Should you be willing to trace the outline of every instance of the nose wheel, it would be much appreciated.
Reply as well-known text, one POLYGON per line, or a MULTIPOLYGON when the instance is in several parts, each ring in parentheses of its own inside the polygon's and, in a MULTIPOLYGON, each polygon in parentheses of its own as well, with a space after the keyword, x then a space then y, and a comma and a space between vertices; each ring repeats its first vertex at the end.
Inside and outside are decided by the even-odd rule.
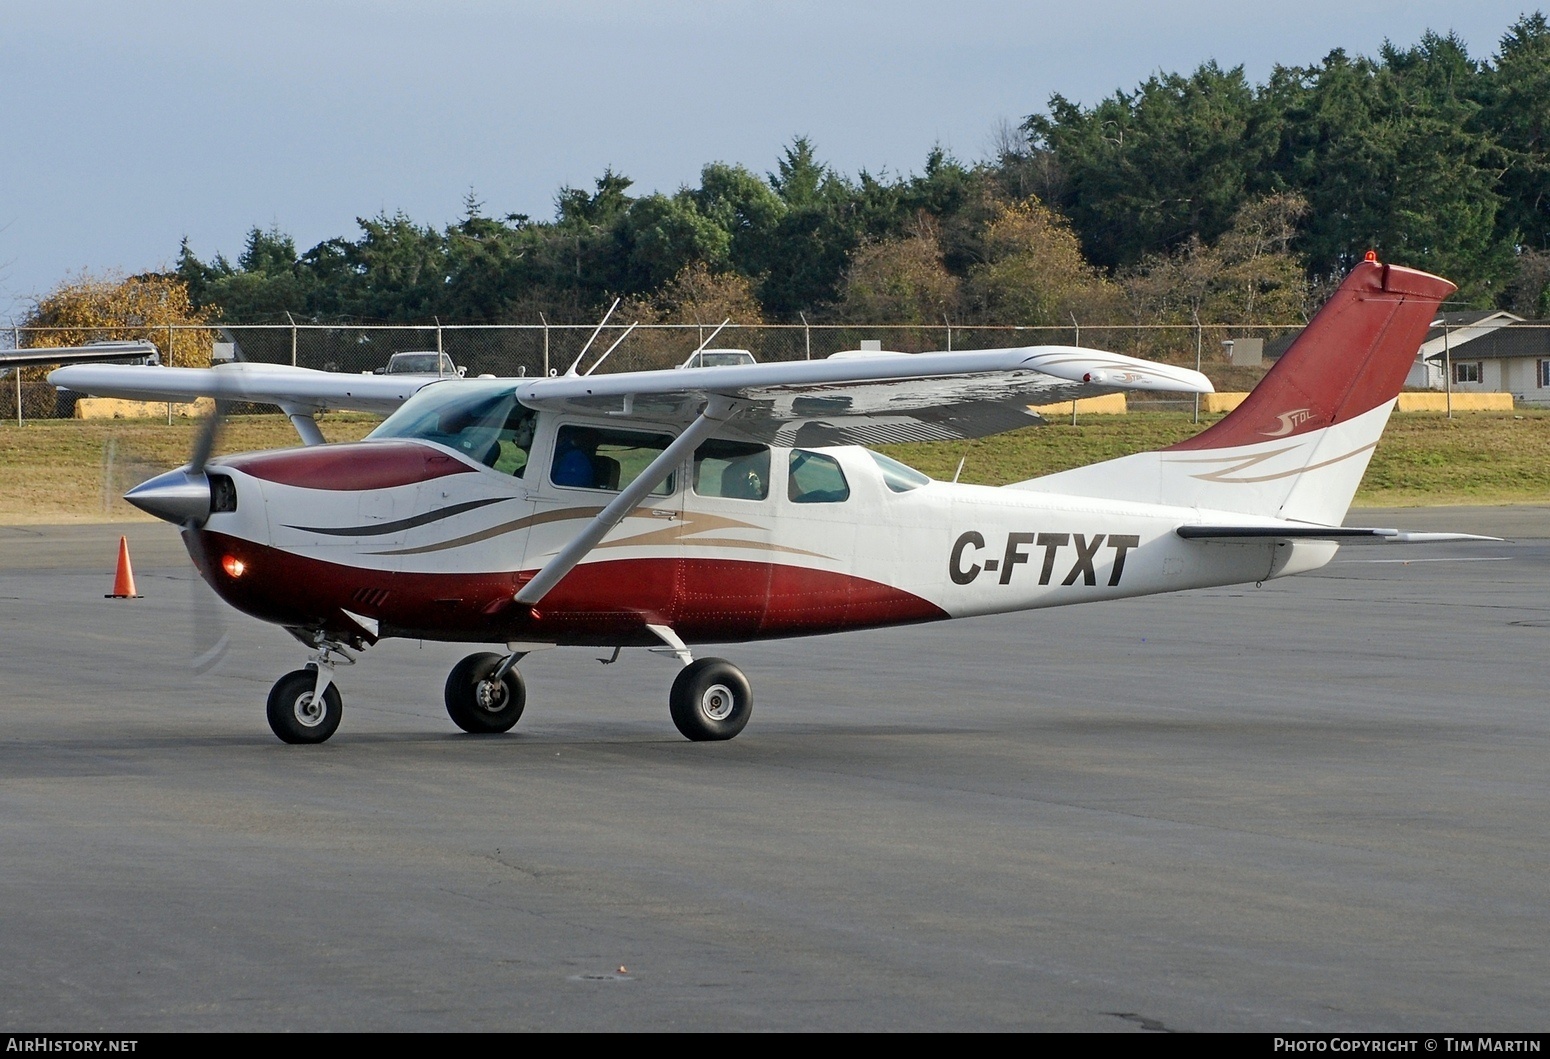
POLYGON ((445 704, 450 717, 461 730, 474 734, 490 734, 508 731, 517 723, 525 707, 525 685, 514 664, 519 655, 503 656, 492 653, 478 653, 463 659, 450 673, 445 686, 445 704))
POLYGON ((746 725, 751 715, 752 703, 751 687, 746 677, 737 667, 722 659, 704 658, 693 662, 683 668, 674 681, 670 695, 670 711, 675 725, 686 738, 695 741, 727 740, 736 736, 746 725))
POLYGON ((318 674, 315 666, 285 674, 273 687, 268 698, 267 717, 274 734, 284 742, 292 744, 315 744, 324 742, 334 734, 342 718, 342 699, 336 686, 330 682, 318 693, 318 674))

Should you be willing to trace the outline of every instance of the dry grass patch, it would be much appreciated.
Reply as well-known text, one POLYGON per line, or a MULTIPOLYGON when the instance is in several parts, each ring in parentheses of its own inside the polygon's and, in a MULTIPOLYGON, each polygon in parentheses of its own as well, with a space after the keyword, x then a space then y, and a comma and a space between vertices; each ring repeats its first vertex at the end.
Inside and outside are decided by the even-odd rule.
MULTIPOLYGON (((0 525, 148 520, 152 519, 121 500, 122 492, 143 480, 187 462, 203 422, 176 418, 173 423, 154 420, 40 420, 0 425, 0 525)), ((217 444, 217 454, 297 446, 300 440, 287 419, 279 415, 231 417, 224 422, 217 444)), ((319 423, 329 441, 359 440, 382 420, 373 416, 343 413, 324 416, 319 423)))

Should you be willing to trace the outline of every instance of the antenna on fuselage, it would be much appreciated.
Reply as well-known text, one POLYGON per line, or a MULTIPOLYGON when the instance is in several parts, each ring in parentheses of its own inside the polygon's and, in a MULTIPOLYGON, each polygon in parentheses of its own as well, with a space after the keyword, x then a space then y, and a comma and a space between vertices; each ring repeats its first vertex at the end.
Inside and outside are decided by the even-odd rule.
POLYGON ((965 465, 967 456, 966 455, 961 458, 952 480, 952 484, 957 484, 961 475, 961 473, 965 465))
POLYGON ((584 374, 590 376, 607 358, 628 336, 638 325, 638 321, 632 323, 625 331, 584 374))
POLYGON ((577 376, 577 368, 590 347, 606 325, 613 312, 620 303, 621 299, 617 297, 614 302, 603 318, 574 361, 565 372, 566 376, 577 376))

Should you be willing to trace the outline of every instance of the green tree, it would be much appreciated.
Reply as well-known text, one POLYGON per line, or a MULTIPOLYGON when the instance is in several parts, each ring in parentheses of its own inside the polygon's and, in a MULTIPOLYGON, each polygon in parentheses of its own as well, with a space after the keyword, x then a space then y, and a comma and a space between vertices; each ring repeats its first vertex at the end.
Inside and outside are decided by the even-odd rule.
POLYGON ((1498 237, 1508 239, 1516 237, 1524 246, 1542 251, 1550 250, 1550 26, 1538 11, 1515 22, 1501 41, 1497 60, 1487 79, 1487 101, 1482 119, 1505 158, 1499 188, 1504 200, 1498 221, 1498 237))
POLYGON ((626 256, 626 268, 620 289, 631 294, 652 291, 670 280, 690 264, 702 263, 717 271, 726 267, 732 239, 731 233, 714 218, 702 214, 692 193, 686 191, 672 197, 656 194, 635 200, 618 222, 618 236, 626 256))
POLYGON ((471 191, 465 202, 464 218, 444 231, 446 281, 438 313, 442 318, 467 322, 498 323, 517 313, 529 292, 542 278, 534 267, 538 242, 527 216, 513 213, 501 219, 483 217, 481 204, 471 191))
POLYGON ((786 208, 769 235, 744 262, 751 275, 758 276, 758 294, 767 314, 787 320, 835 301, 853 249, 862 241, 855 215, 853 190, 844 179, 817 160, 814 147, 805 137, 798 137, 785 151, 768 181, 786 208))
POLYGON ((752 277, 760 271, 762 250, 774 236, 779 224, 790 208, 767 181, 743 167, 714 163, 702 168, 700 188, 691 193, 702 215, 712 220, 729 234, 730 242, 727 253, 729 264, 747 277, 752 277))
POLYGON ((1031 115, 1024 124, 1032 148, 1051 153, 1063 176, 1056 205, 1071 219, 1091 261, 1108 268, 1134 264, 1147 255, 1163 253, 1195 237, 1212 241, 1224 231, 1268 149, 1253 92, 1240 67, 1224 71, 1211 61, 1190 75, 1164 74, 1151 77, 1132 93, 1119 92, 1087 110, 1058 94, 1051 97, 1047 113, 1031 115))
MULTIPOLYGON (((288 311, 306 311, 316 280, 300 263, 292 238, 273 226, 266 231, 257 227, 251 228, 235 269, 219 255, 213 267, 204 270, 204 279, 198 286, 200 303, 219 306, 224 319, 249 321, 279 316, 288 311)), ((192 255, 186 253, 180 260, 179 272, 199 273, 200 269, 192 255)))

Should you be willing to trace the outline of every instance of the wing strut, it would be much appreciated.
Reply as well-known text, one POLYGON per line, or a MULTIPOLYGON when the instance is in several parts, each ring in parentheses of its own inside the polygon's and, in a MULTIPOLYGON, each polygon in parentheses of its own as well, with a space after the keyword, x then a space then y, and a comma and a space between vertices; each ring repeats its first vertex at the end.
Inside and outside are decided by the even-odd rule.
POLYGON ((279 407, 287 416, 303 442, 307 446, 325 444, 326 440, 320 431, 314 414, 306 408, 292 403, 281 403, 279 407))
POLYGON ((654 489, 662 483, 688 453, 693 451, 702 440, 737 411, 736 402, 719 395, 711 395, 697 419, 655 459, 573 539, 542 567, 536 576, 519 590, 515 597, 517 603, 534 606, 600 542, 604 536, 629 514, 654 489))

